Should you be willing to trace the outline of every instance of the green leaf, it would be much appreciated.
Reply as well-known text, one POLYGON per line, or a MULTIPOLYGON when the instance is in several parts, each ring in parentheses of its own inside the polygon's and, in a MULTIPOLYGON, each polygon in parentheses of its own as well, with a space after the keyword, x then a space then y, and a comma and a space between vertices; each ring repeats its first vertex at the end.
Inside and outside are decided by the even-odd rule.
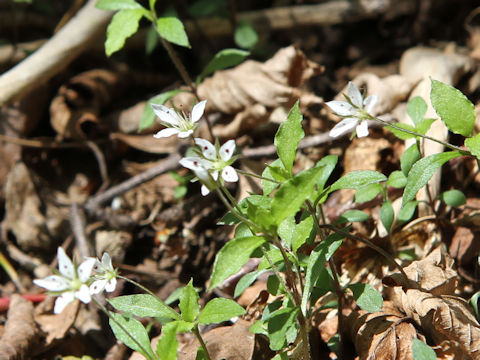
POLYGON ((160 36, 166 40, 177 45, 190 48, 188 37, 186 33, 182 22, 178 18, 174 17, 162 17, 157 20, 157 31, 160 36))
POLYGON ((242 294, 260 275, 266 272, 266 270, 258 270, 246 274, 239 280, 235 288, 234 294, 234 298, 236 298, 242 294))
POLYGON ((292 215, 291 217, 287 217, 284 221, 282 221, 278 227, 277 232, 280 237, 283 241, 283 242, 288 249, 291 249, 292 238, 295 230, 296 224, 295 219, 292 215))
POLYGON ((443 192, 440 196, 441 200, 445 202, 446 204, 450 206, 457 207, 465 204, 466 202, 466 196, 461 191, 454 189, 455 190, 451 190, 443 192))
POLYGON ((380 211, 380 218, 382 223, 387 231, 390 232, 395 217, 394 215, 394 211, 391 202, 387 200, 382 205, 380 211))
POLYGON ((412 351, 413 359, 416 360, 435 360, 437 359, 435 351, 430 347, 426 344, 420 340, 416 338, 415 337, 412 341, 412 351))
POLYGON ((259 236, 247 236, 249 237, 236 238, 229 241, 225 245, 218 253, 215 260, 209 290, 221 285, 223 281, 240 270, 241 268, 248 260, 253 251, 263 244, 267 240, 263 237, 259 236))
POLYGON ((315 248, 310 255, 305 277, 305 281, 304 290, 301 303, 301 309, 303 314, 306 315, 307 311, 308 300, 310 299, 311 292, 313 287, 317 281, 326 263, 340 246, 342 242, 343 236, 335 233, 330 235, 315 248))
POLYGON ((376 171, 368 170, 361 170, 347 173, 338 180, 330 186, 329 193, 340 189, 358 189, 371 184, 381 182, 387 180, 386 176, 376 171))
POLYGON ((159 358, 163 360, 176 360, 177 356, 178 342, 176 337, 177 333, 178 323, 175 321, 166 324, 162 326, 162 334, 157 343, 156 352, 159 358))
POLYGON ((158 104, 162 105, 177 94, 184 91, 179 89, 168 91, 155 96, 148 100, 141 117, 139 127, 139 131, 142 131, 152 126, 155 122, 156 116, 150 104, 158 104))
POLYGON ((405 176, 407 176, 413 164, 420 159, 421 155, 418 149, 418 145, 417 144, 413 144, 408 148, 407 148, 400 159, 402 172, 403 172, 405 176))
POLYGON ((472 135, 475 119, 475 114, 474 105, 469 101, 467 97, 458 90, 451 86, 432 79, 431 82, 431 92, 430 94, 431 102, 436 112, 451 132, 468 137, 472 135))
POLYGON ((143 8, 140 4, 133 0, 99 0, 96 4, 96 8, 103 10, 111 10, 115 11, 120 10, 126 10, 143 9, 143 8))
POLYGON ((317 189, 317 194, 315 195, 315 199, 319 197, 323 191, 325 185, 336 166, 338 159, 338 157, 334 155, 329 155, 324 157, 319 161, 317 162, 316 167, 320 166, 324 167, 321 175, 317 181, 316 185, 317 189))
MULTIPOLYGON (((408 139, 415 138, 415 135, 406 132, 393 127, 387 125, 386 128, 390 131, 398 138, 402 140, 406 140, 408 139)), ((395 126, 399 128, 415 132, 416 131, 415 127, 409 124, 401 123, 395 123, 395 126)))
POLYGON ((304 219, 298 224, 295 226, 295 230, 292 235, 291 244, 292 250, 295 252, 308 240, 314 231, 313 221, 313 217, 310 215, 304 219))
POLYGON ((452 159, 462 155, 457 151, 451 151, 432 155, 421 159, 414 164, 408 174, 407 183, 404 193, 402 203, 402 208, 408 201, 412 200, 420 189, 427 184, 427 183, 437 170, 445 163, 452 159))
POLYGON ((194 322, 196 318, 200 311, 199 298, 197 291, 193 288, 193 280, 191 279, 187 285, 183 289, 179 299, 180 300, 179 304, 179 308, 181 312, 182 319, 188 322, 194 322))
POLYGON ((400 210, 397 219, 399 223, 404 223, 410 220, 414 214, 415 211, 418 204, 418 201, 408 201, 400 210))
POLYGON ((141 18, 146 14, 146 10, 142 8, 141 9, 125 10, 121 10, 114 15, 107 29, 107 36, 105 44, 106 55, 109 56, 121 49, 124 45, 127 38, 128 38, 137 32, 141 18))
POLYGON ((246 211, 249 219, 258 227, 256 230, 270 232, 274 230, 274 220, 271 215, 271 205, 273 199, 267 196, 252 195, 245 199, 245 202, 247 205, 246 211))
POLYGON ((370 218, 370 215, 360 210, 353 209, 355 210, 349 210, 343 213, 334 223, 335 225, 347 223, 352 222, 361 222, 365 221, 370 218))
POLYGON ((471 306, 476 319, 477 319, 477 322, 480 318, 480 314, 479 310, 478 303, 480 296, 480 291, 477 291, 471 298, 469 301, 469 303, 471 306))
POLYGON ((288 331, 295 323, 298 312, 298 309, 285 308, 275 312, 268 321, 268 336, 270 340, 270 348, 275 351, 280 350, 285 347, 286 343, 286 335, 288 331))
POLYGON ((245 60, 250 54, 248 51, 237 49, 223 49, 215 55, 213 59, 209 63, 197 78, 196 82, 199 83, 207 76, 215 72, 216 71, 225 69, 239 64, 245 60))
POLYGON ((145 51, 146 55, 151 55, 157 46, 159 42, 159 38, 155 29, 155 28, 151 25, 147 31, 145 41, 145 51))
POLYGON ((360 203, 361 203, 373 200, 382 190, 382 185, 378 183, 374 183, 360 188, 355 192, 355 202, 360 203))
POLYGON ((382 309, 383 299, 379 292, 369 284, 359 283, 361 284, 352 284, 348 286, 352 291, 354 298, 357 304, 361 309, 371 313, 379 311, 382 309))
POLYGON ((286 170, 281 160, 277 159, 270 164, 266 166, 262 174, 263 179, 261 180, 263 192, 264 195, 268 195, 275 189, 279 186, 278 182, 283 182, 287 180, 290 176, 286 170), (267 180, 266 179, 276 180, 275 182, 267 180))
POLYGON ((403 172, 401 171, 396 170, 391 173, 386 183, 389 186, 396 188, 404 188, 407 182, 407 179, 403 172))
POLYGON ((188 7, 187 11, 192 17, 196 18, 216 15, 219 17, 226 17, 227 13, 227 3, 223 0, 198 0, 188 7))
POLYGON ((237 45, 242 48, 249 49, 253 48, 257 43, 259 38, 257 33, 250 23, 251 22, 245 21, 239 21, 235 30, 234 35, 234 40, 237 45))
POLYGON ((299 142, 305 136, 301 123, 303 119, 303 116, 300 111, 299 106, 299 101, 297 101, 290 111, 286 120, 280 126, 275 136, 274 143, 277 149, 277 152, 285 168, 290 175, 292 174, 292 168, 295 158, 295 156, 299 142))
POLYGON ((109 300, 109 303, 118 310, 141 317, 157 317, 180 320, 181 318, 178 313, 158 298, 148 294, 138 294, 134 295, 119 296, 109 300))
POLYGON ((436 119, 428 118, 426 118, 416 126, 416 131, 424 136, 426 133, 430 128, 434 121, 435 123, 436 119))
POLYGON ((155 355, 150 345, 150 340, 147 332, 142 323, 135 319, 130 317, 126 317, 114 312, 110 312, 109 324, 116 338, 132 349, 140 353, 147 358, 155 358, 155 355), (123 327, 129 333, 127 333, 121 328, 123 327))
POLYGON ((480 134, 477 134, 476 136, 469 138, 465 139, 465 146, 467 146, 473 155, 479 159, 480 159, 480 134))
POLYGON ((407 113, 408 115, 412 120, 416 127, 422 122, 426 113, 427 109, 427 105, 423 98, 419 96, 415 96, 415 97, 409 100, 407 104, 407 113))
POLYGON ((284 289, 276 275, 273 274, 268 277, 267 282, 267 291, 272 295, 276 296, 284 292, 284 289))
POLYGON ((285 219, 290 216, 294 216, 299 211, 305 200, 307 200, 312 194, 315 184, 321 176, 323 171, 323 166, 317 166, 306 170, 305 170, 296 175, 281 186, 275 194, 271 206, 271 221, 278 225, 285 219))
POLYGON ((246 313, 245 309, 238 304, 234 301, 229 299, 223 298, 214 298, 206 304, 199 317, 198 318, 198 323, 203 324, 207 324, 220 323, 229 320, 234 317, 242 315, 246 313))

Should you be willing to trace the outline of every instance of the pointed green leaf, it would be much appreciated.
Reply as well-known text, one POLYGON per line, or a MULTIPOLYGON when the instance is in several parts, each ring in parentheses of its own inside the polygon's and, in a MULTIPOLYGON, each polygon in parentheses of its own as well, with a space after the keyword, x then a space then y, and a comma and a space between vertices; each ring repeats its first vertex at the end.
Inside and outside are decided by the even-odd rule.
POLYGON ((370 215, 360 210, 352 209, 354 210, 349 210, 343 213, 334 223, 335 225, 347 223, 352 222, 361 222, 365 221, 370 218, 370 215))
POLYGON ((298 309, 285 308, 275 312, 268 321, 268 335, 270 342, 270 348, 275 351, 280 350, 286 346, 286 341, 287 333, 291 327, 295 325, 296 317, 297 319, 298 309))
POLYGON ((137 32, 141 18, 146 14, 146 10, 142 8, 141 9, 125 10, 121 10, 114 15, 107 29, 107 38, 105 44, 106 55, 109 56, 121 49, 124 45, 127 38, 128 38, 137 32))
POLYGON ((402 171, 395 170, 397 171, 394 171, 390 174, 386 183, 389 186, 396 188, 404 188, 407 182, 407 178, 402 171))
POLYGON ((215 260, 209 288, 210 290, 222 284, 223 281, 240 270, 241 268, 248 260, 253 251, 263 244, 267 240, 263 237, 259 236, 250 236, 248 237, 236 238, 229 241, 225 245, 218 253, 215 260))
POLYGON ((246 274, 239 280, 235 288, 234 294, 234 298, 236 298, 242 294, 260 275, 266 272, 266 270, 258 270, 246 274))
POLYGON ((401 160, 400 158, 402 172, 403 172, 405 176, 407 176, 413 164, 420 159, 421 155, 418 149, 418 145, 415 143, 405 150, 405 151, 402 155, 401 160))
POLYGON ((467 137, 472 135, 475 119, 475 113, 474 106, 467 97, 458 90, 451 86, 432 79, 431 82, 431 95, 430 93, 431 102, 437 114, 446 125, 450 131, 467 137))
POLYGON ((416 128, 421 122, 422 122, 426 113, 427 109, 427 105, 424 99, 419 96, 415 96, 415 97, 409 100, 407 104, 407 113, 408 115, 412 120, 416 128))
POLYGON ((416 338, 415 337, 412 341, 412 351, 413 359, 416 360, 436 360, 437 358, 435 351, 430 347, 426 344, 420 340, 416 338))
POLYGON ((138 294, 134 295, 119 296, 109 300, 109 303, 118 310, 141 317, 157 317, 180 320, 180 317, 178 313, 158 298, 147 294, 138 294))
POLYGON ((284 221, 282 221, 278 227, 277 232, 280 237, 283 241, 283 242, 288 249, 291 249, 292 238, 295 231, 296 224, 295 219, 293 216, 289 216, 291 217, 287 217, 284 221))
POLYGON ((142 323, 135 319, 130 317, 125 317, 118 313, 110 312, 109 324, 116 338, 132 349, 140 353, 147 358, 155 358, 155 355, 151 347, 148 334, 142 323), (124 329, 128 332, 127 334, 124 329))
POLYGON ((441 200, 445 202, 446 204, 450 206, 457 207, 465 204, 466 202, 466 196, 461 191, 454 189, 452 190, 446 191, 441 194, 440 195, 441 200))
POLYGON ((368 170, 360 170, 358 171, 353 171, 348 173, 343 176, 333 184, 330 186, 329 192, 341 189, 358 189, 365 186, 375 183, 379 183, 383 181, 387 180, 386 176, 376 171, 368 170))
POLYGON ((361 309, 371 313, 379 311, 382 309, 383 299, 380 293, 374 288, 369 284, 358 283, 360 284, 352 284, 348 286, 352 291, 354 298, 357 304, 361 309))
POLYGON ((476 136, 469 138, 465 139, 465 146, 467 146, 473 155, 478 159, 480 159, 480 134, 477 134, 476 136))
POLYGON ((275 194, 271 206, 271 212, 272 222, 278 225, 285 219, 290 216, 294 216, 299 211, 303 204, 312 194, 315 184, 321 176, 323 171, 324 166, 317 166, 306 170, 305 170, 296 175, 281 186, 275 194))
POLYGON ((209 63, 197 78, 196 82, 199 83, 206 77, 216 71, 225 69, 239 64, 245 60, 250 54, 248 51, 237 49, 223 49, 215 55, 213 59, 209 63))
POLYGON ((436 121, 436 119, 428 118, 424 119, 416 126, 416 131, 421 134, 424 135, 425 135, 430 128, 432 124, 436 121))
POLYGON ((193 288, 193 280, 191 279, 187 285, 183 289, 180 296, 179 301, 180 299, 179 306, 183 320, 190 322, 194 322, 196 318, 200 311, 199 298, 197 291, 193 288))
POLYGON ((440 169, 443 164, 456 157, 462 156, 460 152, 454 151, 431 155, 421 159, 414 164, 408 174, 407 181, 402 202, 402 206, 406 204, 408 201, 413 200, 419 190, 428 183, 430 179, 438 169, 440 169))
POLYGON ((401 208, 398 214, 398 218, 397 219, 399 224, 409 221, 413 216, 415 212, 417 205, 418 205, 418 201, 409 201, 401 208))
POLYGON ((307 307, 313 287, 317 281, 326 263, 340 246, 342 242, 343 236, 335 233, 330 235, 315 248, 310 255, 305 277, 305 282, 301 305, 302 312, 305 316, 307 313, 307 307))
POLYGON ((162 334, 159 339, 157 345, 156 352, 159 358, 163 360, 176 360, 177 356, 178 342, 176 337, 177 333, 178 323, 176 321, 165 324, 162 328, 162 334))
POLYGON ((277 152, 285 168, 289 174, 292 174, 292 168, 295 158, 295 156, 299 142, 305 136, 301 123, 303 119, 303 116, 300 111, 299 106, 299 102, 297 101, 290 111, 286 120, 280 126, 275 136, 274 143, 277 149, 277 152))
POLYGON ((309 238, 314 230, 314 221, 312 216, 308 216, 295 226, 295 230, 292 235, 291 244, 292 249, 295 253, 309 238))
POLYGON ((285 169, 281 160, 277 159, 270 164, 266 166, 262 174, 263 179, 261 180, 263 192, 264 195, 268 195, 275 189, 279 186, 278 182, 283 182, 287 180, 290 176, 285 169), (266 179, 271 179, 276 181, 270 181, 266 179))
POLYGON ((157 31, 161 37, 168 41, 177 45, 190 48, 188 37, 186 33, 182 22, 178 18, 174 17, 162 17, 157 20, 157 31))
POLYGON ((361 203, 373 200, 382 190, 383 189, 382 185, 378 183, 374 183, 360 188, 356 190, 355 195, 355 202, 360 203, 361 203))
POLYGON ((394 212, 393 207, 390 201, 386 200, 382 205, 380 211, 380 218, 382 223, 387 231, 390 232, 394 219, 394 212))
POLYGON ((138 3, 134 0, 99 0, 96 4, 96 8, 103 10, 111 10, 116 11, 121 10, 125 10, 142 9, 143 7, 138 3))
POLYGON ((229 299, 223 298, 214 298, 206 304, 204 308, 198 318, 198 323, 206 325, 207 324, 221 323, 221 322, 229 320, 234 317, 242 315, 246 313, 245 309, 238 304, 234 301, 229 299))

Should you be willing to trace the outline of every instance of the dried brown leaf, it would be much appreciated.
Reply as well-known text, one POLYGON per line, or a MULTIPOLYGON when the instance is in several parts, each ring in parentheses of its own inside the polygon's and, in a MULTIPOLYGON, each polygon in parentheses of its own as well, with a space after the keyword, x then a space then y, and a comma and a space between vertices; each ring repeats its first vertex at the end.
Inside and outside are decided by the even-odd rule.
POLYGON ((7 320, 3 334, 0 340, 0 358, 3 360, 10 360, 31 358, 31 352, 40 341, 40 333, 37 328, 33 316, 33 307, 32 303, 24 299, 19 295, 13 294, 11 300, 9 310, 7 316, 7 320))

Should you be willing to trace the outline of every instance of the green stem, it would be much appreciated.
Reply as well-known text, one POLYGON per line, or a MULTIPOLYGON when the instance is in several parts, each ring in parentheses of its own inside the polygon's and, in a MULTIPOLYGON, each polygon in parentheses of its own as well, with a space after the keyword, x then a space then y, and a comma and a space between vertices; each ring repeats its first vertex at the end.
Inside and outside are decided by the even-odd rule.
POLYGON ((462 148, 432 137, 422 134, 416 132, 411 130, 402 128, 394 124, 392 124, 388 122, 377 117, 375 117, 371 116, 370 119, 373 120, 377 121, 387 126, 406 133, 432 141, 436 142, 452 150, 459 151, 462 155, 469 156, 473 156, 470 151, 466 151, 466 150, 462 148))
POLYGON ((92 299, 99 308, 106 314, 108 318, 118 326, 123 332, 127 334, 129 338, 133 341, 144 354, 146 356, 151 360, 158 360, 157 356, 153 357, 149 354, 152 350, 151 348, 150 351, 149 351, 143 347, 141 343, 120 323, 115 319, 105 307, 105 306, 98 301, 95 297, 92 297, 92 299))
POLYGON ((195 325, 192 330, 192 331, 196 337, 205 353, 205 356, 206 360, 211 360, 206 344, 203 339, 199 331, 198 326, 199 325, 195 325))
POLYGON ((238 173, 243 175, 252 177, 267 181, 269 181, 278 184, 283 184, 283 182, 269 178, 264 177, 260 175, 237 169, 236 170, 238 173))
POLYGON ((247 218, 240 211, 236 209, 230 204, 225 196, 222 191, 218 188, 215 189, 215 190, 221 200, 230 212, 240 219, 242 221, 246 223, 252 231, 254 234, 255 232, 251 229, 255 228, 255 224, 254 224, 247 218))

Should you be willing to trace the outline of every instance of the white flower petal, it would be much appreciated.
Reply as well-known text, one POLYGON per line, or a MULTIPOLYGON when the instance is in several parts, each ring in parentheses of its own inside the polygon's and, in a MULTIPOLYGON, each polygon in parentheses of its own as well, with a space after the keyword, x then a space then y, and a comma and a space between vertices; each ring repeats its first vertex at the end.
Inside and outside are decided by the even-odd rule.
POLYGON ((356 118, 346 118, 337 124, 330 130, 329 135, 332 137, 337 137, 348 131, 353 128, 357 125, 359 120, 356 118))
POLYGON ((376 95, 369 95, 364 101, 364 110, 369 114, 371 114, 374 107, 378 99, 376 95))
POLYGON ((79 280, 82 282, 85 282, 90 278, 92 270, 96 262, 96 258, 87 258, 84 262, 79 265, 77 271, 79 280))
POLYGON ((334 112, 338 115, 343 116, 350 116, 353 114, 353 110, 354 110, 353 106, 347 102, 343 101, 331 101, 326 103, 327 106, 334 112))
POLYGON ((367 121, 362 121, 356 128, 357 137, 359 138, 368 136, 369 132, 368 128, 368 124, 367 121))
POLYGON ((348 95, 353 104, 354 105, 360 108, 362 108, 363 99, 362 95, 359 90, 355 85, 353 82, 349 82, 348 85, 348 95))
POLYGON ((207 101, 205 100, 203 100, 195 105, 192 110, 191 117, 191 122, 195 123, 195 122, 199 121, 202 116, 204 112, 205 106, 207 101))
POLYGON ((169 137, 177 134, 181 131, 175 128, 166 128, 161 130, 152 136, 154 136, 154 138, 164 138, 169 137))
POLYGON ((117 283, 117 282, 116 278, 112 278, 106 283, 105 287, 105 291, 109 292, 113 292, 115 290, 117 283))
POLYGON ((228 161, 232 156, 235 150, 236 145, 234 140, 230 140, 226 142, 220 147, 219 154, 220 156, 223 161, 228 161))
POLYGON ((57 253, 58 261, 58 267, 61 274, 68 278, 73 279, 74 275, 74 267, 72 262, 68 256, 66 254, 62 247, 58 247, 57 253))
POLYGON ((107 280, 105 279, 98 279, 100 280, 96 280, 90 285, 89 290, 90 294, 93 295, 102 292, 105 287, 107 283, 107 280))
POLYGON ((54 313, 57 314, 61 313, 69 303, 71 303, 75 298, 75 296, 73 292, 68 292, 64 293, 56 299, 54 309, 54 313))
POLYGON ((183 131, 179 132, 178 135, 179 138, 186 138, 190 136, 194 132, 193 129, 189 129, 191 130, 183 131))
POLYGON ((33 280, 33 283, 38 286, 46 289, 50 291, 61 291, 65 290, 69 288, 69 282, 64 278, 56 275, 52 275, 42 279, 37 279, 33 280))
POLYGON ((213 179, 213 180, 217 181, 218 180, 219 172, 217 171, 213 171, 212 173, 211 171, 211 175, 213 179))
POLYGON ((175 110, 162 105, 152 104, 151 105, 155 113, 160 119, 160 120, 166 123, 174 126, 179 125, 179 122, 178 115, 175 111, 175 110))
POLYGON ((112 261, 110 255, 106 252, 104 252, 102 256, 101 262, 104 269, 107 270, 112 270, 113 272, 113 268, 112 261))
POLYGON ((80 288, 75 294, 75 297, 79 299, 81 301, 86 304, 90 302, 91 301, 91 297, 89 287, 85 284, 83 284, 80 288))
POLYGON ((231 166, 226 166, 222 171, 222 178, 226 181, 230 182, 234 182, 238 181, 238 175, 235 169, 231 166))
POLYGON ((204 139, 199 138, 195 138, 195 142, 201 149, 202 153, 204 157, 210 160, 215 160, 216 158, 216 150, 215 146, 208 141, 204 139))
POLYGON ((204 196, 208 195, 210 192, 210 190, 204 185, 202 185, 201 190, 201 194, 204 196))

